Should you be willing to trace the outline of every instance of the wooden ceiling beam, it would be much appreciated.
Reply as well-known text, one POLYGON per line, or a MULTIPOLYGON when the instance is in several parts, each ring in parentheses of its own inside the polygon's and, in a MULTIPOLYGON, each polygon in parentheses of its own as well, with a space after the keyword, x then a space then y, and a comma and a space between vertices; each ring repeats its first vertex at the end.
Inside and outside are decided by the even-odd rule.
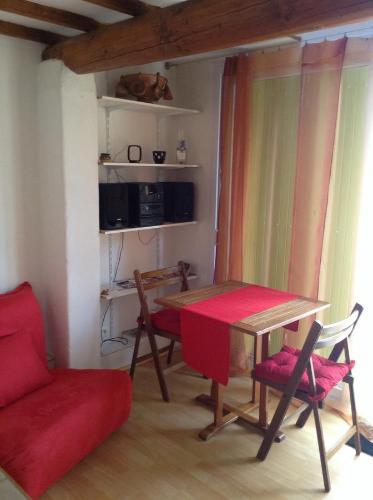
POLYGON ((106 26, 95 32, 75 37, 65 42, 46 49, 44 59, 56 58, 62 59, 69 68, 78 73, 87 73, 112 69, 130 65, 144 64, 261 41, 360 21, 373 18, 373 0, 295 0, 189 0, 146 15, 106 26))
POLYGON ((0 20, 0 34, 18 38, 38 42, 47 45, 55 44, 63 41, 68 38, 59 34, 46 31, 38 29, 32 28, 17 24, 0 20))
POLYGON ((112 10, 124 13, 134 17, 143 15, 151 11, 158 10, 159 8, 147 4, 139 0, 83 0, 85 1, 112 10))
POLYGON ((23 0, 0 0, 0 10, 50 23, 75 29, 81 31, 91 31, 98 28, 102 25, 95 20, 84 16, 67 11, 39 4, 31 1, 23 0))

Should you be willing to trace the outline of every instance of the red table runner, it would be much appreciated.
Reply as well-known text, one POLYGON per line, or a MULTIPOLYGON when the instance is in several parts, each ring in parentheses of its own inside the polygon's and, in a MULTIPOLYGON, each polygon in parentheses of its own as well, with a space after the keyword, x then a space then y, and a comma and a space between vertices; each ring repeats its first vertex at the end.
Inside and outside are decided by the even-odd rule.
POLYGON ((218 295, 202 301, 183 307, 180 312, 182 345, 184 361, 202 374, 222 384, 227 385, 229 376, 230 350, 230 326, 234 323, 247 317, 295 299, 297 295, 269 288, 253 285, 244 287, 218 295))

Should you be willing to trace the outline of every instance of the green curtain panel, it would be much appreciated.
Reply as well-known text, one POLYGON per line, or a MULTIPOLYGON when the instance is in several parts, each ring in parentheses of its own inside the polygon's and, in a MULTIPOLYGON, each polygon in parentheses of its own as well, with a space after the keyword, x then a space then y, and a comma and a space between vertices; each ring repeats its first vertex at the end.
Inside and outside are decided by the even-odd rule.
MULTIPOLYGON (((247 185, 245 229, 244 280, 281 289, 287 290, 291 240, 299 110, 300 75, 259 80, 253 82, 250 128, 250 180, 247 185)), ((369 67, 345 68, 342 73, 340 102, 331 180, 330 184, 327 217, 322 257, 319 298, 331 302, 332 306, 321 316, 324 322, 333 322, 347 315, 351 307, 359 211, 360 189, 362 178, 369 77, 369 67)), ((271 351, 276 353, 282 346, 282 336, 274 334, 271 341, 271 351)))
POLYGON ((341 94, 337 135, 334 154, 332 175, 330 187, 326 229, 324 240, 319 297, 331 302, 331 307, 323 315, 323 321, 328 322, 333 322, 347 315, 350 311, 354 301, 352 296, 354 268, 355 266, 361 187, 363 172, 368 103, 369 81, 369 67, 345 68, 342 73, 341 94))
MULTIPOLYGON (((294 76, 254 81, 252 92, 252 109, 250 125, 250 180, 247 185, 247 192, 244 271, 244 281, 287 290, 291 235, 297 142, 300 84, 300 76, 294 76)), ((271 340, 271 351, 278 351, 282 344, 282 335, 274 334, 271 340)))

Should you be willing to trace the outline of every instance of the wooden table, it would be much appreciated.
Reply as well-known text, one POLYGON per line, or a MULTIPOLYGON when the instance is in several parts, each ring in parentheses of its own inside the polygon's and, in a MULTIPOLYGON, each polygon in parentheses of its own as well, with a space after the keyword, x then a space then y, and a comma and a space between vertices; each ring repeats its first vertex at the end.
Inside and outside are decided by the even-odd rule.
MULTIPOLYGON (((307 317, 330 306, 329 303, 298 296, 296 299, 244 318, 231 325, 231 331, 239 331, 254 337, 255 350, 254 355, 255 363, 259 363, 268 357, 269 340, 271 331, 307 317)), ((226 404, 223 400, 224 386, 214 381, 212 383, 211 395, 202 394, 197 397, 197 401, 214 407, 214 422, 201 431, 199 435, 202 439, 207 440, 227 425, 237 421, 243 421, 252 425, 262 431, 266 430, 268 426, 267 407, 267 388, 263 384, 258 387, 254 384, 250 402, 238 407, 226 404), (255 409, 259 409, 259 419, 255 418, 249 414, 255 409)), ((155 299, 156 303, 166 307, 178 310, 185 306, 243 287, 248 287, 248 283, 230 280, 218 285, 212 285, 202 288, 190 290, 155 299)), ((283 439, 284 435, 278 435, 278 440, 283 439)))

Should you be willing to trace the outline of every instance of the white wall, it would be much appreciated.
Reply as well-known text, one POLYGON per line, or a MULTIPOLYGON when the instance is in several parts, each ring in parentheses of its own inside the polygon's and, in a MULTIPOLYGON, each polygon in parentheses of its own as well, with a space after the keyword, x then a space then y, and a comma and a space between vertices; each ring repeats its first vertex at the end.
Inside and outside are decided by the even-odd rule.
POLYGON ((175 69, 175 83, 177 90, 177 104, 202 110, 201 114, 196 117, 192 116, 184 117, 179 126, 170 129, 170 149, 176 148, 178 130, 183 129, 188 148, 188 156, 191 162, 200 164, 201 168, 195 171, 178 174, 179 180, 191 180, 195 182, 196 190, 196 217, 199 222, 197 226, 191 227, 181 235, 182 229, 178 228, 173 238, 168 238, 165 242, 165 257, 167 261, 173 254, 190 262, 200 277, 199 286, 211 283, 213 279, 215 245, 216 239, 215 225, 216 211, 217 176, 220 106, 220 96, 221 78, 224 60, 209 60, 179 65, 175 69))
POLYGON ((94 367, 100 365, 99 346, 99 316, 100 270, 98 225, 97 116, 96 86, 93 75, 78 76, 69 70, 59 61, 47 61, 40 64, 38 102, 39 119, 40 169, 43 186, 41 196, 42 216, 41 223, 42 233, 41 244, 42 276, 44 289, 48 298, 46 312, 54 343, 57 365, 76 367, 94 367))
POLYGON ((39 216, 38 195, 40 179, 38 173, 37 148, 36 111, 37 79, 38 69, 43 45, 27 42, 0 36, 0 293, 8 290, 25 280, 29 280, 43 303, 44 295, 40 282, 38 246, 39 240, 39 216))
MULTIPOLYGON (((221 62, 202 62, 178 66, 167 73, 161 64, 140 68, 129 68, 95 76, 77 76, 57 61, 40 62, 42 45, 0 37, 0 252, 0 290, 4 292, 24 280, 32 282, 43 306, 52 348, 56 355, 58 365, 79 367, 120 366, 130 361, 132 350, 126 349, 105 357, 100 358, 100 287, 107 284, 109 239, 98 234, 98 180, 97 153, 107 150, 105 116, 103 110, 97 111, 96 93, 113 95, 120 74, 137 71, 160 72, 168 75, 175 99, 171 104, 200 108, 203 112, 199 116, 163 119, 160 125, 161 135, 157 136, 157 119, 151 115, 111 113, 110 122, 110 152, 115 153, 130 143, 141 143, 144 147, 144 159, 151 160, 151 151, 159 146, 167 149, 170 160, 175 158, 178 131, 183 128, 188 145, 189 162, 200 162, 201 169, 168 173, 164 180, 192 180, 196 185, 196 214, 199 225, 181 228, 141 233, 141 243, 136 232, 124 236, 124 250, 118 277, 131 277, 134 268, 149 269, 161 265, 173 265, 181 258, 189 262, 200 277, 195 286, 210 283, 212 279, 215 236, 214 224, 215 216, 219 94, 221 62)), ((138 310, 136 295, 114 302, 111 334, 116 335, 123 330, 134 327, 138 310)), ((139 170, 125 176, 126 180, 152 181, 157 179, 155 170, 139 170)), ((114 261, 121 237, 112 236, 112 253, 114 261)), ((148 351, 148 346, 144 343, 143 352, 148 351)))

